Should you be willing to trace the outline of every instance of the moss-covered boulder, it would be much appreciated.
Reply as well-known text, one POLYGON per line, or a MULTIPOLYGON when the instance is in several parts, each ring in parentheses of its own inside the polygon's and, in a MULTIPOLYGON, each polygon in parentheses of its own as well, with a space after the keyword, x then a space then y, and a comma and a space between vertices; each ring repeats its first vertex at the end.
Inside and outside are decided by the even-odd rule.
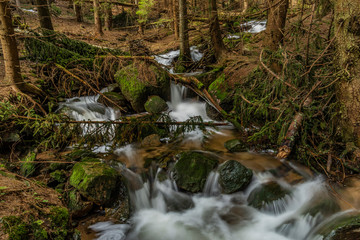
POLYGON ((92 202, 83 200, 80 193, 75 189, 68 193, 68 208, 72 217, 75 218, 83 217, 92 210, 93 206, 93 204, 92 202))
POLYGON ((228 81, 226 81, 226 79, 225 74, 221 74, 218 78, 209 85, 208 90, 211 95, 215 97, 220 101, 220 105, 224 110, 228 112, 232 110, 233 106, 233 98, 232 96, 234 92, 234 87, 229 85, 228 81))
POLYGON ((141 145, 143 147, 156 147, 161 146, 160 137, 160 136, 156 134, 152 134, 146 137, 142 140, 141 145))
POLYGON ((240 163, 234 160, 229 160, 220 166, 218 171, 219 171, 220 178, 219 176, 219 182, 221 186, 224 193, 228 194, 241 190, 245 189, 249 184, 251 181, 253 175, 252 170, 249 169, 244 166, 240 163))
POLYGON ((150 95, 157 95, 165 99, 169 99, 170 89, 170 81, 167 73, 162 69, 157 68, 156 66, 148 63, 143 63, 135 62, 120 70, 116 73, 115 78, 120 87, 122 92, 125 97, 130 103, 133 109, 137 112, 142 112, 145 110, 144 105, 150 95))
POLYGON ((79 161, 85 158, 95 158, 98 156, 95 153, 90 150, 86 149, 76 149, 71 152, 65 155, 65 158, 70 161, 79 161))
POLYGON ((250 194, 247 200, 250 206, 255 207, 253 208, 261 209, 267 204, 285 197, 285 195, 289 193, 288 191, 275 182, 269 182, 264 184, 263 184, 254 189, 250 194))
POLYGON ((160 113, 168 109, 168 107, 166 103, 161 97, 154 95, 149 97, 144 106, 146 111, 150 113, 155 114, 160 113))
POLYGON ((33 162, 36 160, 36 153, 34 152, 30 152, 25 158, 21 160, 20 171, 21 175, 22 175, 26 177, 30 177, 35 175, 36 171, 36 163, 33 162))
POLYGON ((74 187, 84 196, 95 203, 102 205, 106 205, 110 203, 117 195, 120 184, 122 184, 120 180, 120 176, 117 171, 105 164, 100 162, 95 159, 90 159, 87 161, 83 161, 75 164, 73 168, 69 183, 74 187))
POLYGON ((186 151, 188 152, 183 152, 178 155, 178 160, 175 165, 173 171, 175 180, 178 187, 186 191, 194 193, 202 191, 209 173, 216 167, 218 163, 217 159, 201 152, 193 151, 186 151))
POLYGON ((228 151, 233 152, 244 152, 248 150, 247 147, 246 143, 238 139, 231 139, 233 140, 229 140, 224 143, 224 146, 228 151))

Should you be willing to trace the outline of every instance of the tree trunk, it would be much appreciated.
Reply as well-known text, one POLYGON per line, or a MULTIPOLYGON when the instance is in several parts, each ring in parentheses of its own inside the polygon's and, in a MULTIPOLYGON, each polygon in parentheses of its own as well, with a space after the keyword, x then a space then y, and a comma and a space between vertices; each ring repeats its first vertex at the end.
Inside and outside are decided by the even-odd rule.
POLYGON ((110 3, 106 3, 105 12, 105 29, 109 31, 113 30, 112 29, 112 16, 113 18, 112 9, 112 5, 110 3))
POLYGON ((5 68, 5 81, 13 84, 14 89, 25 93, 37 95, 43 95, 42 91, 36 87, 32 85, 28 84, 24 82, 21 76, 20 70, 20 66, 16 41, 14 31, 12 24, 12 20, 10 8, 10 5, 8 1, 0 1, 0 38, 3 51, 5 68))
POLYGON ((178 1, 176 0, 172 0, 173 7, 172 10, 173 15, 174 27, 175 38, 176 40, 179 39, 179 27, 178 10, 178 1))
POLYGON ((275 51, 279 48, 279 46, 283 41, 285 24, 286 22, 286 18, 288 6, 288 0, 280 0, 282 1, 274 0, 269 0, 269 7, 270 7, 268 11, 267 30, 266 28, 267 38, 266 43, 270 50, 275 51))
POLYGON ((74 8, 76 17, 76 21, 79 22, 83 22, 82 11, 81 12, 82 7, 81 6, 81 2, 79 0, 75 1, 74 6, 74 8))
POLYGON ((99 0, 93 0, 94 10, 94 15, 95 29, 97 34, 102 35, 103 35, 101 19, 100 12, 100 7, 99 0))
POLYGON ((225 47, 223 43, 220 28, 218 19, 217 6, 216 0, 209 0, 210 24, 210 31, 211 41, 214 52, 215 57, 218 61, 220 59, 225 47))
POLYGON ((190 50, 189 41, 187 17, 187 11, 186 0, 179 0, 179 12, 180 28, 180 32, 179 30, 180 36, 180 53, 179 60, 183 62, 187 62, 191 61, 190 50))
POLYGON ((38 15, 40 22, 40 27, 43 28, 51 30, 54 30, 51 19, 51 17, 47 0, 36 0, 37 9, 38 11, 38 15))
POLYGON ((335 58, 339 67, 342 71, 343 75, 341 80, 338 85, 338 90, 337 94, 338 100, 342 105, 341 127, 344 139, 347 142, 354 142, 357 147, 360 147, 360 64, 360 16, 360 1, 346 0, 334 0, 335 10, 334 22, 336 35, 336 49, 337 53, 335 58))
POLYGON ((248 5, 248 0, 243 0, 243 6, 242 13, 246 13, 246 12, 248 9, 249 3, 248 5))

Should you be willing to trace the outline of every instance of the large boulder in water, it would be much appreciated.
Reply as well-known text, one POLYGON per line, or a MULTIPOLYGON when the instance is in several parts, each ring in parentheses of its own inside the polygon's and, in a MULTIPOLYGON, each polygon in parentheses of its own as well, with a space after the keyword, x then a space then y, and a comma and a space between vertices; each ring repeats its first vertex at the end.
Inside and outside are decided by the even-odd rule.
POLYGON ((186 151, 188 152, 183 152, 178 155, 178 160, 175 165, 173 171, 175 180, 178 187, 186 191, 194 193, 202 191, 209 173, 216 167, 218 163, 217 159, 201 152, 193 151, 186 151))
POLYGON ((285 195, 289 193, 288 191, 275 182, 269 182, 261 185, 254 189, 250 194, 247 200, 250 206, 255 207, 253 208, 261 209, 267 205, 267 204, 285 197, 285 195))
POLYGON ((91 201, 97 204, 102 205, 107 205, 111 203, 118 195, 118 190, 122 184, 120 176, 117 171, 105 164, 93 158, 92 160, 76 163, 73 168, 72 173, 70 177, 70 184, 77 189, 80 193, 91 201))
POLYGON ((120 70, 116 73, 115 78, 120 87, 122 92, 125 97, 130 103, 133 109, 137 112, 142 112, 145 110, 144 105, 150 95, 157 95, 165 99, 169 99, 170 89, 170 82, 169 77, 165 70, 159 68, 154 65, 147 63, 143 63, 135 62, 120 70))
POLYGON ((240 163, 234 160, 229 160, 220 166, 218 171, 219 171, 220 178, 219 176, 219 182, 222 188, 224 193, 229 194, 237 191, 242 190, 248 186, 251 181, 253 175, 252 170, 249 169, 244 166, 240 163))
POLYGON ((168 109, 168 105, 166 103, 161 97, 154 95, 155 96, 150 96, 146 102, 144 106, 146 111, 152 114, 155 114, 160 113, 168 109))
POLYGON ((238 139, 231 139, 233 140, 229 140, 224 143, 224 146, 228 151, 233 152, 244 152, 248 150, 246 144, 242 141, 238 139))

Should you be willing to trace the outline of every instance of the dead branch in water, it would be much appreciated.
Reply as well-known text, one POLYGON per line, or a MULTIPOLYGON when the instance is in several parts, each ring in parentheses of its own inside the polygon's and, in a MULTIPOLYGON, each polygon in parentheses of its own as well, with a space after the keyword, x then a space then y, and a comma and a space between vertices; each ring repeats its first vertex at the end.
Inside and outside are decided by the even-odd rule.
MULTIPOLYGON (((59 120, 53 120, 54 123, 58 123, 79 124, 111 124, 122 125, 131 124, 135 122, 127 120, 125 121, 86 121, 66 120, 65 121, 59 120)), ((144 124, 148 124, 167 125, 179 125, 177 126, 184 125, 189 125, 189 124, 189 122, 166 122, 146 121, 142 121, 138 123, 144 124)), ((193 125, 216 126, 225 126, 230 124, 222 122, 221 123, 215 122, 203 122, 199 123, 195 122, 190 124, 193 125)), ((18 118, 36 121, 47 121, 47 119, 43 118, 37 118, 22 116, 17 115, 13 115, 14 118, 18 118)))

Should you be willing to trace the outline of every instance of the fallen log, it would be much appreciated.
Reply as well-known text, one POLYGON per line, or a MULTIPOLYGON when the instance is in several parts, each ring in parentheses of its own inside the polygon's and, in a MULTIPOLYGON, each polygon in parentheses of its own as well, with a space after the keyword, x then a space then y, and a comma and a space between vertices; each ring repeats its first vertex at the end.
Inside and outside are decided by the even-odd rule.
MULTIPOLYGON (((278 153, 276 157, 279 159, 285 159, 289 156, 294 145, 295 139, 299 129, 301 126, 304 116, 302 112, 298 112, 295 116, 290 125, 288 129, 285 137, 280 147, 279 148, 278 153)), ((312 99, 309 95, 304 102, 303 107, 307 107, 312 103, 312 99)))
MULTIPOLYGON (((186 125, 194 125, 215 126, 225 126, 229 125, 229 123, 223 122, 196 122, 192 123, 186 122, 166 122, 146 121, 141 121, 138 123, 145 124, 168 125, 175 125, 179 126, 186 125)), ((121 125, 132 124, 135 122, 129 120, 123 121, 92 121, 88 120, 88 121, 65 120, 53 120, 53 123, 58 123, 79 124, 112 124, 121 125)), ((13 115, 14 118, 18 118, 36 121, 49 121, 45 118, 38 118, 22 116, 17 115, 13 115)))

